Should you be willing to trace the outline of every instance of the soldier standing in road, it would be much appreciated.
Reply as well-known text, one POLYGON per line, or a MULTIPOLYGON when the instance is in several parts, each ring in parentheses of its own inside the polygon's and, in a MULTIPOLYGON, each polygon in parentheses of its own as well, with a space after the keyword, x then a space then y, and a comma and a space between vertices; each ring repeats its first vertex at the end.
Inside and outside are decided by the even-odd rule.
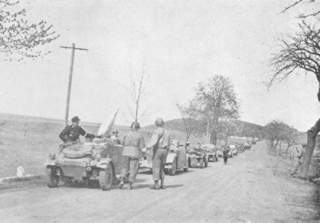
POLYGON ((228 145, 225 145, 224 149, 223 150, 223 154, 224 164, 227 164, 229 153, 229 149, 228 145))
POLYGON ((137 131, 140 129, 140 124, 137 122, 133 122, 131 126, 131 131, 124 137, 123 142, 123 147, 124 145, 122 156, 123 154, 123 164, 121 176, 121 181, 119 186, 121 190, 126 182, 127 176, 128 178, 129 189, 133 189, 133 184, 136 178, 137 172, 138 172, 139 160, 141 154, 141 150, 145 147, 145 143, 142 134, 137 131))
POLYGON ((151 188, 152 189, 163 189, 164 187, 164 170, 167 156, 170 143, 170 137, 168 132, 164 128, 164 122, 162 118, 158 118, 155 122, 156 129, 154 131, 150 142, 148 148, 153 150, 152 164, 152 168, 154 184, 151 188), (160 180, 160 184, 159 186, 159 182, 160 180))

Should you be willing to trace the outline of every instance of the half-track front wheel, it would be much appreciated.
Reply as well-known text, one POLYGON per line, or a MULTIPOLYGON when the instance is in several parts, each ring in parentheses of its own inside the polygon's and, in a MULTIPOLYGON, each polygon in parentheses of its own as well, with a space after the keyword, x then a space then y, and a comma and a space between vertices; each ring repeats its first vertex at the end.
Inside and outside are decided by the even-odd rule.
POLYGON ((57 174, 57 170, 56 168, 48 167, 47 168, 47 174, 48 182, 47 186, 51 188, 58 187, 59 181, 59 176, 57 174))

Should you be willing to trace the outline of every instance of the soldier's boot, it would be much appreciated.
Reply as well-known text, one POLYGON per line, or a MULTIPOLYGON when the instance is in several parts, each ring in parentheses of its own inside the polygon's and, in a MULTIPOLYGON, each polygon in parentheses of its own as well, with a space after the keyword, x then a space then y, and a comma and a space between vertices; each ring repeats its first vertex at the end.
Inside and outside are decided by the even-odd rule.
POLYGON ((161 189, 160 188, 158 180, 155 180, 154 183, 155 184, 151 186, 150 189, 155 190, 161 189))
POLYGON ((161 178, 160 185, 160 189, 165 189, 164 182, 164 178, 165 177, 161 178))

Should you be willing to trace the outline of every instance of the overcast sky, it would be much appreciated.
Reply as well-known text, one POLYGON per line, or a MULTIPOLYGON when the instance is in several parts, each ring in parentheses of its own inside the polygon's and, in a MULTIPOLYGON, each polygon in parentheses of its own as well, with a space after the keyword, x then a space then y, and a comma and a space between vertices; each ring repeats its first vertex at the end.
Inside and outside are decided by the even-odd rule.
POLYGON ((305 130, 312 125, 318 117, 319 106, 316 100, 317 88, 315 78, 311 75, 294 75, 288 80, 275 85, 269 92, 264 84, 272 70, 269 65, 270 57, 278 48, 279 39, 293 32, 296 28, 297 20, 293 11, 285 14, 278 13, 291 1, 267 0, 143 0, 34 0, 30 1, 24 0, 30 18, 38 20, 42 18, 53 24, 55 29, 62 37, 46 47, 53 52, 45 57, 32 61, 28 60, 18 63, 1 62, 0 89, 0 112, 23 114, 64 119, 66 91, 70 60, 70 51, 59 48, 60 45, 70 45, 74 41, 77 46, 88 48, 88 52, 76 52, 72 94, 71 115, 78 115, 85 121, 102 122, 119 107, 120 111, 118 124, 129 124, 132 119, 128 110, 131 99, 130 80, 135 79, 144 71, 146 78, 146 93, 143 99, 143 111, 142 124, 152 123, 155 117, 161 116, 166 120, 180 117, 175 103, 185 103, 192 97, 196 84, 215 74, 225 75, 231 78, 240 102, 242 120, 263 124, 273 119, 283 120, 301 130, 305 130))

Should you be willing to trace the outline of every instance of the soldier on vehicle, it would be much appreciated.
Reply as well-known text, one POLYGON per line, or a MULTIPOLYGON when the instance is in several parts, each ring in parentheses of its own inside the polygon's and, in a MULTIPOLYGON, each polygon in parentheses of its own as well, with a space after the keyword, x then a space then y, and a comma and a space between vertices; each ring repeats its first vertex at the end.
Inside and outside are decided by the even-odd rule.
POLYGON ((83 136, 88 137, 90 138, 95 136, 86 132, 79 124, 80 120, 78 116, 76 116, 71 119, 72 124, 65 127, 61 133, 60 132, 59 137, 65 144, 69 144, 78 143, 80 135, 83 136))
POLYGON ((121 179, 121 181, 119 186, 121 190, 124 186, 125 182, 128 182, 129 189, 133 189, 133 184, 136 178, 137 173, 138 171, 139 163, 139 159, 141 155, 142 150, 145 146, 145 142, 143 137, 141 133, 139 132, 138 132, 140 128, 140 124, 137 122, 133 122, 131 125, 131 131, 124 137, 123 142, 123 146, 124 146, 122 154, 123 164, 120 181, 121 179))
POLYGON ((121 144, 121 141, 119 137, 119 131, 118 130, 114 130, 112 133, 111 137, 110 138, 111 140, 117 144, 121 144))
POLYGON ((293 176, 297 173, 301 166, 303 162, 303 158, 305 153, 306 146, 305 144, 301 146, 303 147, 300 149, 297 148, 296 150, 297 152, 296 156, 298 160, 297 159, 297 163, 294 169, 291 174, 291 176, 293 176))
POLYGON ((167 156, 170 143, 170 136, 167 130, 164 129, 164 124, 165 124, 162 118, 158 118, 155 122, 156 129, 154 131, 150 142, 147 148, 153 150, 152 164, 152 168, 154 184, 151 188, 152 189, 164 189, 164 170, 167 156), (160 180, 160 184, 159 186, 159 182, 160 180))

